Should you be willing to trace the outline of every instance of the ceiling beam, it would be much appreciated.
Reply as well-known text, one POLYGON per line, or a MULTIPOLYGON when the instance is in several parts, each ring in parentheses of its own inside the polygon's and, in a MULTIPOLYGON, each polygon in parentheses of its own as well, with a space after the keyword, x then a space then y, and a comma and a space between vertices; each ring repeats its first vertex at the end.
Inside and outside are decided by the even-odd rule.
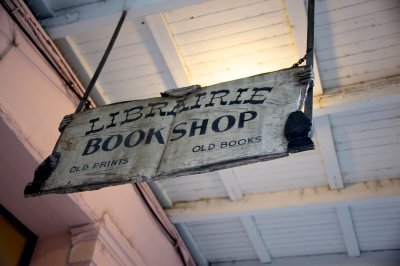
POLYGON ((228 194, 230 199, 233 201, 239 200, 243 198, 243 194, 240 187, 238 183, 235 175, 233 171, 233 169, 226 169, 218 171, 218 175, 219 175, 226 190, 228 194))
POLYGON ((176 203, 173 208, 165 210, 173 223, 177 223, 193 221, 201 221, 205 220, 227 218, 250 215, 265 214, 280 212, 287 212, 288 210, 300 208, 304 210, 313 209, 319 209, 331 207, 368 204, 381 202, 385 203, 394 201, 400 203, 400 179, 394 179, 390 180, 370 181, 355 184, 338 191, 330 190, 328 186, 284 191, 244 195, 243 199, 238 201, 232 201, 228 199, 209 199, 192 202, 188 202, 176 203))
POLYGON ((272 259, 270 255, 266 245, 255 223, 254 219, 250 216, 245 216, 247 217, 242 217, 240 218, 243 226, 245 229, 252 245, 255 250, 258 257, 261 263, 268 263, 272 262, 272 259))
MULTIPOLYGON (((289 19, 294 37, 299 58, 303 57, 306 53, 307 47, 307 15, 305 6, 304 1, 294 0, 285 0, 289 19)), ((314 56, 314 60, 313 65, 315 78, 314 91, 314 96, 323 95, 323 90, 320 78, 316 56, 314 56)))
POLYGON ((175 225, 179 233, 184 241, 195 261, 197 265, 202 266, 208 266, 209 264, 208 259, 204 256, 196 242, 191 233, 185 224, 181 223, 175 225))
POLYGON ((331 190, 344 189, 344 184, 341 172, 333 139, 329 118, 328 114, 323 116, 319 116, 314 118, 314 124, 317 134, 318 141, 320 150, 322 157, 324 166, 328 181, 329 186, 331 190))
MULTIPOLYGON (((56 40, 56 44, 62 49, 64 57, 68 58, 68 62, 76 67, 74 70, 82 83, 86 88, 92 78, 94 73, 84 57, 81 53, 74 40, 72 36, 66 36, 68 37, 56 40)), ((90 97, 93 98, 97 106, 100 106, 111 103, 109 99, 104 92, 106 92, 102 86, 99 81, 97 81, 94 88, 91 92, 90 97)))
POLYGON ((400 87, 400 81, 398 80, 388 81, 386 84, 381 84, 373 82, 356 86, 348 87, 334 93, 326 94, 320 97, 314 98, 315 105, 314 113, 314 117, 330 114, 350 111, 358 109, 397 103, 400 103, 400 95, 399 91, 400 87))
POLYGON ((176 85, 175 88, 186 87, 192 85, 189 72, 187 69, 172 35, 171 31, 166 21, 164 16, 161 14, 156 14, 145 17, 146 23, 162 55, 167 66, 176 85))
POLYGON ((133 19, 159 13, 173 9, 191 5, 205 1, 203 0, 123 0, 107 0, 103 1, 96 1, 91 3, 68 7, 60 6, 59 10, 56 6, 52 6, 53 17, 41 20, 41 23, 44 27, 49 35, 54 39, 61 38, 69 35, 73 35, 81 32, 91 30, 109 25, 116 25, 121 14, 124 9, 128 10, 128 14, 126 19, 133 19))
MULTIPOLYGON (((341 253, 335 254, 325 254, 301 256, 296 256, 275 258, 271 266, 308 266, 312 265, 335 266, 359 266, 374 265, 397 266, 399 261, 400 255, 400 250, 385 250, 383 251, 363 252, 359 258, 350 258, 345 254, 341 253)), ((212 264, 214 266, 261 266, 258 260, 240 260, 242 261, 231 262, 233 261, 225 262, 220 262, 212 264)))
MULTIPOLYGON (((190 76, 188 71, 178 49, 170 29, 166 22, 165 17, 161 14, 153 14, 145 17, 146 23, 159 49, 161 55, 162 55, 170 74, 172 82, 170 82, 175 84, 175 88, 190 86, 191 82, 190 76)), ((173 206, 173 202, 166 191, 164 190, 159 182, 151 182, 151 189, 164 208, 168 208, 173 206)), ((188 240, 191 241, 190 233, 184 225, 181 225, 181 230, 188 240)), ((204 259, 200 257, 200 262, 196 263, 204 263, 204 259)))
POLYGON ((343 235, 348 254, 351 257, 356 257, 360 256, 360 250, 357 239, 350 210, 348 206, 339 206, 341 207, 336 207, 336 211, 341 230, 343 235))

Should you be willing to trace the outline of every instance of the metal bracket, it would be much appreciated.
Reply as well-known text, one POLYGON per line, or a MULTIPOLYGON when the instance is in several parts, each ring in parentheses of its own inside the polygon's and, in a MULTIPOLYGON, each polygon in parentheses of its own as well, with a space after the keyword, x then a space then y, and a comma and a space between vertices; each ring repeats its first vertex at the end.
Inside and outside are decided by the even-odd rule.
POLYGON ((302 84, 308 84, 309 86, 313 86, 315 82, 315 78, 314 73, 312 67, 313 66, 307 66, 303 72, 298 73, 299 78, 299 82, 302 84))

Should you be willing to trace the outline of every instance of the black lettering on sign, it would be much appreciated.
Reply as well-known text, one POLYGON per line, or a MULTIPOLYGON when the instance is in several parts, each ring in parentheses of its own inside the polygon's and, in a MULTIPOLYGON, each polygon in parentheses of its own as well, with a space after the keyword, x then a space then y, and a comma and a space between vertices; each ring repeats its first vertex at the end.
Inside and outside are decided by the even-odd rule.
POLYGON ((111 167, 116 166, 123 165, 128 163, 128 158, 122 158, 118 159, 113 159, 113 160, 97 162, 93 163, 92 169, 110 168, 111 167))
POLYGON ((83 152, 82 156, 90 155, 96 152, 101 148, 102 150, 108 152, 117 149, 123 141, 125 147, 130 148, 134 147, 140 144, 146 137, 145 144, 150 144, 154 138, 160 144, 165 144, 163 136, 161 132, 164 128, 157 130, 151 127, 147 133, 147 138, 144 131, 140 129, 132 132, 127 135, 124 140, 124 136, 120 134, 115 134, 105 138, 104 143, 102 138, 95 138, 89 139, 83 152))
POLYGON ((241 88, 240 88, 236 91, 240 94, 238 94, 236 99, 234 101, 230 101, 229 104, 229 105, 240 104, 242 103, 242 100, 239 101, 240 96, 241 98, 242 93, 248 91, 248 88, 243 89, 241 88))
POLYGON ((244 127, 244 123, 248 121, 250 121, 256 118, 257 116, 257 112, 253 111, 248 111, 240 113, 239 119, 238 128, 242 128, 244 127), (250 114, 249 115, 247 119, 246 120, 246 115, 250 114))
POLYGON ((123 124, 135 121, 141 118, 142 116, 142 112, 143 106, 138 106, 136 107, 132 107, 134 108, 127 109, 123 111, 126 115, 126 116, 125 120, 120 123, 120 125, 124 125, 123 124), (134 115, 134 117, 129 117, 132 115, 134 115), (137 111, 132 113, 132 111, 135 111, 135 110, 137 111))
POLYGON ((195 135, 196 129, 200 129, 200 134, 198 135, 204 135, 206 132, 208 123, 208 119, 203 119, 202 122, 201 126, 197 126, 197 122, 199 121, 193 121, 192 124, 190 131, 189 137, 191 137, 195 135))
POLYGON ((104 125, 99 128, 95 129, 94 130, 95 124, 96 122, 100 120, 100 118, 94 118, 96 119, 92 119, 88 121, 92 124, 91 126, 91 130, 86 132, 85 134, 87 137, 87 135, 101 131, 104 129, 104 125))
MULTIPOLYGON (((90 155, 95 153, 101 149, 106 152, 114 150, 120 147, 122 143, 125 148, 132 148, 144 142, 144 144, 150 144, 155 142, 159 144, 166 144, 162 132, 164 128, 157 129, 153 128, 149 128, 146 135, 145 130, 139 129, 133 131, 126 135, 118 134, 114 134, 107 137, 101 138, 100 137, 89 139, 83 152, 82 156, 90 155)), ((237 125, 237 129, 244 128, 247 123, 253 120, 257 117, 257 112, 253 111, 247 111, 239 113, 239 119, 232 115, 224 115, 216 118, 211 124, 211 129, 213 132, 220 133, 228 131, 237 125)), ((170 140, 175 141, 185 136, 192 137, 196 135, 206 135, 209 124, 209 119, 194 120, 190 125, 190 129, 189 130, 187 121, 172 127, 170 140)), ((121 124, 131 122, 142 116, 141 109, 143 108, 139 106, 123 111, 126 115, 125 120, 121 122, 121 124)), ((110 124, 106 126, 106 128, 116 126, 115 118, 119 113, 115 112, 110 114, 111 120, 110 124)), ((92 130, 88 133, 91 133, 103 130, 104 126, 95 128, 95 123, 100 119, 98 118, 92 120, 92 130)), ((248 143, 254 142, 250 137, 248 143)), ((153 109, 161 110, 162 107, 153 109)), ((229 145, 228 141, 226 146, 231 146, 234 144, 229 145)))
POLYGON ((115 134, 108 137, 104 142, 102 146, 102 149, 105 151, 110 151, 116 149, 121 144, 123 140, 123 136, 119 134, 115 134), (116 138, 115 142, 114 144, 112 140, 115 138, 116 138), (111 146, 110 144, 111 142, 111 146))
POLYGON ((222 132, 226 131, 230 129, 234 126, 236 119, 231 115, 227 115, 219 117, 213 121, 212 126, 212 130, 215 132, 222 132), (227 118, 227 122, 225 128, 223 128, 221 129, 220 123, 223 118, 227 118))
POLYGON ((168 117, 170 115, 176 116, 175 115, 179 112, 179 113, 189 110, 189 107, 186 107, 185 102, 184 100, 177 100, 177 103, 171 111, 167 112, 168 117))
POLYGON ((252 94, 250 99, 248 100, 243 101, 243 104, 248 104, 246 103, 255 104, 263 104, 264 102, 267 98, 265 95, 262 95, 258 94, 258 92, 262 92, 264 91, 270 93, 273 88, 271 87, 265 87, 259 88, 255 87, 257 88, 253 88, 254 93, 252 94), (264 96, 264 98, 258 100, 254 100, 255 97, 262 97, 264 96))
POLYGON ((204 106, 205 107, 211 107, 215 105, 214 102, 215 99, 220 99, 220 105, 225 105, 228 103, 222 99, 224 97, 230 93, 230 91, 228 90, 220 90, 218 91, 211 91, 212 97, 209 103, 204 106), (219 94, 220 96, 217 97, 215 96, 219 94))
POLYGON ((71 167, 69 172, 72 173, 83 171, 87 170, 89 167, 89 165, 85 164, 82 166, 73 166, 71 167))
POLYGON ((261 142, 262 139, 261 136, 255 136, 257 137, 252 137, 244 138, 236 140, 224 141, 220 143, 220 148, 222 149, 230 147, 242 146, 246 144, 252 144, 261 142))
POLYGON ((201 98, 205 98, 206 93, 202 93, 198 94, 197 93, 194 97, 198 98, 197 99, 195 105, 191 106, 190 109, 190 110, 194 109, 198 109, 202 106, 199 103, 201 98))
POLYGON ((165 107, 168 105, 168 102, 158 102, 156 103, 149 103, 148 106, 152 108, 151 109, 149 113, 145 115, 145 118, 152 117, 156 116, 155 115, 154 111, 157 110, 159 110, 159 115, 161 116, 165 116, 166 112, 161 109, 165 107))
POLYGON ((116 123, 114 123, 115 117, 115 116, 119 114, 119 112, 114 112, 116 113, 112 113, 108 114, 112 117, 111 123, 110 124, 106 126, 106 130, 107 129, 111 127, 115 127, 116 125, 116 123))
POLYGON ((95 153, 96 152, 100 149, 100 145, 98 145, 102 142, 102 138, 94 138, 89 140, 85 148, 83 154, 82 152, 82 156, 84 156, 95 153))
POLYGON ((183 129, 177 128, 180 127, 182 125, 187 125, 187 123, 186 122, 182 123, 181 123, 177 125, 173 128, 172 132, 173 136, 175 134, 180 134, 180 136, 173 138, 171 138, 171 141, 174 141, 179 139, 186 135, 187 132, 186 129, 181 128, 183 129))
POLYGON ((143 130, 139 129, 139 130, 134 131, 127 135, 126 139, 125 137, 124 145, 125 147, 130 148, 134 147, 141 143, 145 136, 145 132, 143 130), (132 138, 134 135, 138 135, 137 139, 135 140, 137 141, 132 144, 131 142, 132 138), (135 134, 136 133, 138 134, 135 134))
POLYGON ((214 149, 216 145, 212 143, 211 143, 207 145, 199 145, 192 148, 192 152, 208 151, 212 150, 214 149))
POLYGON ((156 131, 155 130, 154 128, 150 128, 148 134, 145 144, 150 144, 153 136, 155 136, 159 144, 164 144, 164 140, 161 133, 162 128, 156 131))

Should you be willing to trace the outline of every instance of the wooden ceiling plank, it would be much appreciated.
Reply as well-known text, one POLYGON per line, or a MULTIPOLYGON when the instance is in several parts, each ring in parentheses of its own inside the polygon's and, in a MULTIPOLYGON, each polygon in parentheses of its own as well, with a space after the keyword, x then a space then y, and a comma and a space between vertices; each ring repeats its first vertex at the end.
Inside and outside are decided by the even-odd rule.
POLYGON ((265 0, 229 0, 229 6, 223 1, 210 1, 207 3, 202 3, 193 5, 189 8, 185 8, 175 9, 168 12, 168 17, 170 22, 178 22, 191 19, 193 17, 199 17, 207 15, 211 12, 216 13, 222 12, 229 9, 235 9, 244 7, 250 4, 255 4, 261 2, 265 2, 265 0))
MULTIPOLYGON (((204 29, 227 24, 239 21, 246 21, 249 17, 262 15, 265 14, 273 15, 276 12, 280 12, 283 8, 281 1, 271 0, 266 3, 265 2, 261 2, 253 4, 250 3, 242 7, 230 9, 222 10, 219 12, 215 12, 211 8, 207 14, 199 17, 189 16, 187 20, 176 23, 170 23, 171 28, 175 34, 181 34, 185 33, 204 29)), ((186 11, 189 12, 191 11, 192 7, 186 11)), ((205 3, 205 5, 207 8, 209 3, 205 3)), ((227 7, 230 5, 226 5, 227 7)))
MULTIPOLYGON (((257 37, 252 40, 246 40, 241 42, 237 44, 235 44, 233 39, 231 43, 229 40, 229 46, 216 43, 216 47, 212 46, 212 49, 208 48, 201 47, 201 45, 194 45, 187 47, 190 49, 183 48, 183 46, 181 50, 186 60, 188 65, 193 65, 209 61, 222 60, 233 57, 239 56, 245 54, 249 54, 249 51, 266 51, 265 55, 270 54, 275 54, 276 50, 273 49, 278 49, 282 47, 290 46, 290 48, 293 49, 293 44, 291 34, 281 34, 283 35, 276 36, 269 38, 263 38, 261 39, 257 37), (192 54, 188 53, 189 50, 191 50, 192 54), (184 55, 185 52, 188 55, 184 55)), ((239 40, 239 35, 235 37, 239 40)), ((265 57, 269 59, 266 55, 265 57)))
POLYGON ((368 47, 369 46, 368 42, 379 39, 381 42, 384 38, 388 37, 390 38, 399 34, 399 28, 400 20, 396 20, 385 24, 372 25, 368 27, 364 27, 356 30, 350 31, 346 31, 332 35, 322 38, 318 38, 315 40, 315 44, 319 52, 325 50, 329 51, 332 49, 340 49, 341 47, 356 43, 356 46, 352 47, 357 51, 357 44, 360 49, 364 46, 368 47))
POLYGON ((240 187, 235 175, 233 171, 233 169, 226 169, 218 171, 218 173, 227 192, 229 196, 229 197, 232 201, 239 200, 243 198, 243 195, 240 187))
POLYGON ((272 14, 265 14, 251 17, 244 20, 234 21, 227 24, 217 25, 210 28, 205 28, 180 34, 175 34, 178 45, 188 45, 200 43, 207 43, 211 40, 216 39, 232 36, 233 35, 242 34, 246 35, 247 32, 256 31, 263 28, 263 33, 266 37, 270 36, 272 37, 278 33, 282 33, 288 29, 285 17, 286 14, 284 10, 270 15, 272 14))
POLYGON ((116 24, 121 14, 124 9, 128 10, 127 19, 130 20, 162 12, 173 9, 191 5, 201 2, 205 0, 189 0, 185 1, 177 0, 159 0, 137 1, 113 0, 115 1, 98 1, 88 4, 68 7, 61 10, 52 10, 54 15, 53 17, 41 20, 41 22, 50 36, 54 39, 61 38, 70 35, 72 35, 110 25, 116 24))
MULTIPOLYGON (((264 64, 268 65, 272 62, 282 60, 282 55, 296 57, 292 44, 288 44, 283 46, 266 49, 264 47, 260 47, 259 46, 260 50, 251 50, 243 49, 238 55, 228 54, 225 55, 226 51, 222 50, 218 56, 212 57, 204 56, 203 60, 202 62, 190 65, 191 70, 198 75, 204 75, 214 71, 225 70, 231 66, 239 65, 236 63, 240 62, 241 66, 245 65, 250 66, 248 65, 264 64)), ((287 63, 287 67, 291 67, 290 63, 287 63)))
POLYGON ((267 247, 256 225, 254 219, 250 216, 246 216, 248 217, 241 217, 241 221, 246 231, 250 241, 261 263, 268 263, 272 262, 272 259, 270 255, 267 247))
POLYGON ((337 1, 323 1, 320 5, 316 5, 316 18, 317 26, 330 24, 334 24, 342 22, 348 19, 353 19, 356 17, 360 17, 368 15, 377 12, 397 8, 399 4, 398 0, 387 0, 381 1, 377 0, 373 1, 369 0, 356 1, 352 1, 346 0, 341 3, 337 1), (334 5, 338 5, 335 8, 334 5))

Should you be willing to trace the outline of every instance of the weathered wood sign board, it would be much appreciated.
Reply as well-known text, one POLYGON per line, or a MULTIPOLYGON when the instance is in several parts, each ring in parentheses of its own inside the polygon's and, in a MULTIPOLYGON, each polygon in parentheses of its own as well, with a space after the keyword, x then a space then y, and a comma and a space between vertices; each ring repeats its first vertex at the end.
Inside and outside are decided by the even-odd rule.
POLYGON ((299 82, 299 75, 305 71, 302 66, 218 84, 198 89, 184 96, 170 96, 118 103, 89 110, 73 115, 72 120, 64 130, 55 149, 60 155, 56 166, 41 184, 39 190, 28 194, 63 193, 94 189, 117 184, 146 181, 204 172, 286 156, 288 144, 284 134, 284 128, 289 114, 302 108, 303 103, 308 84, 299 82))

